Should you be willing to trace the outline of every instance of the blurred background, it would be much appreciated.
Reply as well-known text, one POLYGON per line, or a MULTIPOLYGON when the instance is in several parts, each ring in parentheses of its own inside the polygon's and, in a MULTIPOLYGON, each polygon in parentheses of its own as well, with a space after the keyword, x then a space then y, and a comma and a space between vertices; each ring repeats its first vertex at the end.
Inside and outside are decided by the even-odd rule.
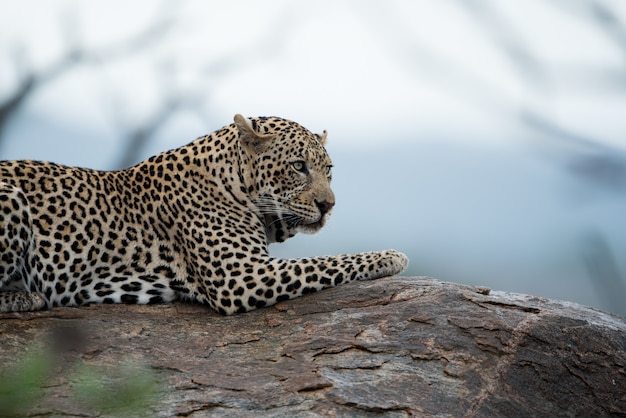
POLYGON ((132 1, 0 1, 0 159, 37 159, 107 170, 130 166, 156 153, 185 144, 232 122, 235 112, 249 116, 276 115, 297 121, 314 132, 329 131, 328 149, 335 165, 333 182, 338 203, 327 227, 315 236, 299 236, 270 248, 274 256, 294 257, 395 248, 408 254, 412 261, 406 273, 578 302, 626 316, 626 3, 619 0, 534 0, 510 2, 484 0, 380 1, 319 0, 315 2, 269 1, 132 1))

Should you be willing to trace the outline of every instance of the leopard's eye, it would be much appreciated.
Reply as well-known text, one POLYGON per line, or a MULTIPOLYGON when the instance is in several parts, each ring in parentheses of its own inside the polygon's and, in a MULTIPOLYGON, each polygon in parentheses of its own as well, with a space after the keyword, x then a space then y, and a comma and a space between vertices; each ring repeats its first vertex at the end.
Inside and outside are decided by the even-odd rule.
POLYGON ((332 165, 328 165, 327 167, 326 165, 326 175, 329 179, 332 175, 332 167, 333 167, 332 165))
POLYGON ((298 172, 305 174, 308 173, 308 170, 304 161, 296 161, 292 163, 293 168, 298 172))

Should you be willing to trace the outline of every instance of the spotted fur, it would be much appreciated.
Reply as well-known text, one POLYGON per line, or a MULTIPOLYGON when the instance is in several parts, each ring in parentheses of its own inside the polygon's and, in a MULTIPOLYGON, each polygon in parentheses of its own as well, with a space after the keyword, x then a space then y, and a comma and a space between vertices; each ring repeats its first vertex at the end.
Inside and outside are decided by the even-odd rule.
POLYGON ((268 243, 284 241, 298 232, 313 233, 324 225, 336 201, 330 187, 332 163, 324 148, 326 136, 313 134, 298 124, 276 117, 247 119, 237 114, 234 123, 177 149, 159 154, 133 167, 118 171, 98 171, 33 161, 0 161, 0 311, 26 311, 62 306, 77 306, 92 303, 156 303, 190 299, 207 305, 224 314, 247 311, 354 280, 373 279, 402 272, 409 261, 404 255, 393 250, 358 254, 285 260, 269 257, 268 243))

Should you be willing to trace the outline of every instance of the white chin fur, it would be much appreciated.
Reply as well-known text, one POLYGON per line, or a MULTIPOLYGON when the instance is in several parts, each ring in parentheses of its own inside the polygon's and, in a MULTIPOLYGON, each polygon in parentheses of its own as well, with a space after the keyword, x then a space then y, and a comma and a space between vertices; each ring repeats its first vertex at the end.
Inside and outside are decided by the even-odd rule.
POLYGON ((331 213, 328 213, 321 219, 316 222, 310 224, 302 225, 299 226, 295 229, 299 232, 305 233, 308 234, 312 234, 318 232, 325 224, 330 214, 331 213))

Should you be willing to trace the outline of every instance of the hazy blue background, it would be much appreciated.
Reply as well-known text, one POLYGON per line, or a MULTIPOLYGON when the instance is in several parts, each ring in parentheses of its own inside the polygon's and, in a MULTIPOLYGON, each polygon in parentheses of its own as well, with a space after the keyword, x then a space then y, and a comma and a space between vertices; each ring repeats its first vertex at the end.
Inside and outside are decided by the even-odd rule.
POLYGON ((302 2, 284 1, 5 1, 0 1, 0 159, 40 159, 101 169, 112 169, 130 165, 158 152, 181 145, 232 122, 233 114, 282 116, 299 122, 315 132, 329 130, 329 151, 335 163, 334 184, 338 204, 328 226, 316 236, 300 236, 271 248, 274 255, 290 257, 394 248, 406 252, 412 260, 407 274, 572 300, 626 315, 626 4, 622 1, 561 0, 495 1, 482 0, 330 1, 302 2))

